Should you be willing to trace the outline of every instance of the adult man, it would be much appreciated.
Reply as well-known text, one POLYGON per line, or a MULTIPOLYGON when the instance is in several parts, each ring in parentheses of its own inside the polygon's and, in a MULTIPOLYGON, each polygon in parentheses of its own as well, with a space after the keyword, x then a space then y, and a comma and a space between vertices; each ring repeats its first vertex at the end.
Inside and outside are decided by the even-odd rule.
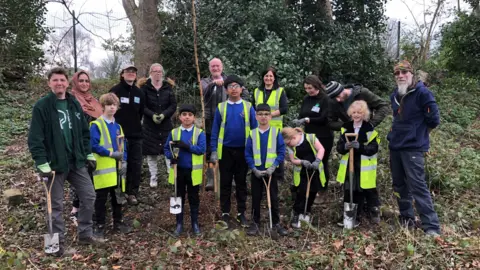
POLYGON ((92 217, 95 199, 95 192, 88 171, 94 171, 96 167, 96 162, 91 150, 89 128, 81 107, 78 101, 70 94, 65 91, 69 85, 67 73, 63 68, 56 67, 47 73, 48 82, 51 92, 41 99, 34 105, 31 124, 28 137, 28 146, 41 180, 47 182, 47 186, 51 185, 52 219, 52 231, 59 234, 60 241, 59 250, 54 256, 63 256, 65 243, 63 213, 64 183, 67 179, 75 189, 80 201, 77 230, 80 244, 95 244, 99 242, 92 234, 92 217))
MULTIPOLYGON (((201 85, 203 90, 205 109, 205 125, 204 129, 206 136, 207 145, 206 160, 210 161, 211 150, 210 143, 212 125, 218 104, 227 100, 227 92, 224 86, 224 81, 227 77, 223 72, 223 65, 221 60, 217 58, 210 59, 209 66, 210 76, 201 80, 201 85)), ((207 179, 206 190, 213 190, 213 163, 208 163, 208 166, 206 175, 207 179)), ((249 101, 249 92, 244 87, 240 98, 249 101)))
POLYGON ((390 163, 392 175, 394 193, 396 194, 400 212, 400 222, 409 227, 413 227, 415 218, 412 203, 412 196, 415 201, 415 205, 422 222, 422 228, 427 235, 437 236, 441 233, 437 214, 434 209, 430 193, 425 180, 424 155, 429 149, 429 132, 439 125, 439 111, 433 95, 422 81, 415 82, 411 64, 407 61, 401 61, 394 68, 394 73, 397 86, 390 98, 393 112, 393 121, 391 130, 388 135, 390 154, 390 163))
POLYGON ((347 110, 352 103, 357 100, 364 100, 367 104, 372 115, 370 122, 374 127, 378 126, 389 113, 388 103, 373 93, 368 89, 359 84, 348 85, 344 87, 339 82, 332 81, 326 85, 328 95, 332 100, 329 107, 329 115, 330 120, 329 127, 333 130, 339 131, 345 122, 349 122, 350 120, 347 114, 347 110))
POLYGON ((126 191, 128 203, 134 205, 138 204, 137 198, 141 179, 142 157, 142 140, 143 136, 141 120, 144 114, 144 109, 145 99, 144 94, 135 84, 137 76, 137 68, 129 63, 122 68, 120 76, 120 83, 111 88, 110 92, 116 94, 120 100, 120 107, 115 116, 115 120, 122 126, 127 142, 127 173, 126 178, 127 184, 126 191))

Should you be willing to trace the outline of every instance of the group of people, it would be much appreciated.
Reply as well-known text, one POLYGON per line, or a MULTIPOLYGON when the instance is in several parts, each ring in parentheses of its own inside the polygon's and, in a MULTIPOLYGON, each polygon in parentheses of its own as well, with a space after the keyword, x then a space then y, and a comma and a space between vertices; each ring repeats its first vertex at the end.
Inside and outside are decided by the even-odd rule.
MULTIPOLYGON (((28 139, 28 145, 41 180, 51 184, 53 231, 60 234, 60 249, 56 256, 64 253, 63 188, 65 180, 69 180, 74 196, 72 215, 77 218, 78 244, 101 244, 104 240, 107 197, 110 193, 113 216, 113 232, 130 233, 132 229, 122 221, 122 205, 126 202, 132 205, 138 204, 143 155, 147 156, 151 188, 157 187, 159 155, 164 155, 167 167, 168 183, 177 185, 177 196, 189 201, 192 231, 196 236, 201 234, 198 220, 200 205, 199 192, 203 177, 204 155, 207 155, 206 174, 208 191, 213 187, 214 169, 218 165, 220 173, 220 200, 221 218, 228 228, 231 224, 231 192, 234 184, 237 206, 235 220, 251 235, 257 235, 259 231, 261 202, 265 185, 270 189, 272 228, 280 235, 287 235, 288 231, 281 225, 278 204, 278 186, 284 177, 284 160, 288 159, 293 164, 293 178, 291 186, 293 197, 291 228, 300 228, 299 217, 309 220, 312 205, 317 195, 321 198, 327 189, 329 180, 329 157, 334 144, 334 131, 341 131, 336 146, 337 152, 342 155, 336 180, 345 186, 344 202, 350 202, 350 186, 353 187, 353 202, 359 205, 355 227, 359 224, 362 210, 373 224, 380 222, 380 202, 376 184, 377 156, 380 137, 375 128, 389 112, 389 104, 360 84, 345 85, 332 81, 325 86, 317 76, 309 75, 302 81, 306 94, 301 104, 298 119, 293 120, 294 127, 284 127, 284 116, 288 110, 287 91, 280 85, 275 69, 269 67, 263 74, 263 82, 250 95, 241 78, 235 75, 225 76, 220 58, 214 58, 209 63, 210 76, 201 81, 205 102, 205 127, 196 126, 197 109, 190 104, 177 105, 171 80, 165 79, 163 66, 156 63, 151 66, 149 79, 137 87, 137 69, 132 64, 122 67, 119 83, 97 100, 91 93, 90 77, 86 71, 77 72, 72 79, 72 91, 66 91, 69 85, 67 72, 61 68, 54 68, 48 72, 47 77, 51 92, 34 105, 28 139), (251 223, 247 219, 247 170, 251 170, 251 223), (350 157, 354 159, 354 178, 347 177, 350 157), (176 114, 180 122, 180 127, 173 128, 172 117, 176 114), (352 133, 356 135, 354 140, 347 138, 352 133)), ((439 112, 433 95, 421 81, 416 81, 413 68, 408 61, 402 61, 394 66, 394 74, 397 85, 390 99, 393 116, 392 127, 388 135, 393 188, 398 201, 401 223, 409 227, 416 226, 412 203, 413 198, 426 235, 438 235, 440 231, 439 221, 425 180, 424 155, 429 149, 429 132, 439 124, 439 112)), ((183 211, 176 215, 175 236, 183 234, 183 211)), ((343 219, 338 223, 343 227, 343 219)))

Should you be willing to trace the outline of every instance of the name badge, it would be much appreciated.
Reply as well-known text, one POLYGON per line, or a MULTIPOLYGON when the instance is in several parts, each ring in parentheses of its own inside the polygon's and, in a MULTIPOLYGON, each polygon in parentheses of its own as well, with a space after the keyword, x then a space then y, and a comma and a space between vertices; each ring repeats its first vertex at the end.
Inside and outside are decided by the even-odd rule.
POLYGON ((313 107, 311 111, 318 113, 320 112, 320 107, 317 105, 313 107))
POLYGON ((134 97, 134 102, 138 104, 140 103, 140 98, 138 97, 134 97))
POLYGON ((129 98, 127 97, 121 97, 121 103, 129 104, 129 98))

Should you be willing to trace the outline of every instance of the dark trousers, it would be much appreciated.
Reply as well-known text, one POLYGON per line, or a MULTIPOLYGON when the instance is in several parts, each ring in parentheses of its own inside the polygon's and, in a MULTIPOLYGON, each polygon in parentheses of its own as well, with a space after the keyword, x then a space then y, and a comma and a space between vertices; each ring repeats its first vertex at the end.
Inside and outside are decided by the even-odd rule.
POLYGON ((126 194, 131 195, 138 195, 139 188, 141 180, 142 158, 142 139, 127 139, 127 165, 126 188, 126 194))
POLYGON ((178 168, 177 166, 177 192, 176 196, 181 197, 182 199, 182 211, 183 213, 186 192, 188 195, 188 200, 190 207, 191 211, 199 208, 200 201, 199 196, 200 185, 193 186, 191 177, 192 169, 178 168))
POLYGON ((432 201, 425 177, 425 165, 424 152, 414 151, 394 151, 390 150, 390 162, 394 193, 397 195, 397 201, 402 218, 413 220, 415 219, 412 201, 414 199, 417 212, 419 213, 422 224, 423 231, 432 230, 440 232, 439 220, 432 201))
MULTIPOLYGON (((252 206, 252 211, 253 221, 258 224, 260 223, 260 214, 261 202, 263 195, 263 191, 267 192, 266 191, 266 187, 263 180, 256 177, 252 172, 251 179, 252 206)), ((279 218, 278 195, 278 183, 275 173, 272 177, 270 185, 271 212, 272 216, 272 223, 275 224, 279 223, 279 218)), ((268 176, 266 176, 265 181, 268 185, 268 176)))
POLYGON ((247 188, 246 181, 246 177, 248 169, 245 158, 245 147, 233 148, 223 146, 222 158, 219 162, 220 178, 220 204, 222 213, 230 213, 231 205, 231 200, 232 180, 235 180, 236 191, 237 211, 238 215, 246 211, 247 188))
MULTIPOLYGON (((353 203, 357 204, 357 213, 359 217, 361 214, 362 210, 364 210, 364 204, 366 200, 366 205, 369 212, 373 207, 377 207, 380 206, 380 202, 378 192, 376 188, 372 188, 374 189, 364 189, 361 191, 354 191, 353 194, 353 203)), ((350 193, 349 189, 345 189, 344 192, 344 200, 342 201, 350 203, 350 193)))
POLYGON ((109 193, 111 202, 114 223, 122 221, 122 205, 117 203, 115 192, 115 187, 105 188, 96 190, 95 211, 95 221, 97 224, 104 225, 106 217, 106 204, 109 193))
POLYGON ((210 162, 211 150, 211 136, 212 124, 213 120, 211 119, 205 119, 205 127, 206 145, 206 154, 205 152, 207 162, 210 162))
POLYGON ((326 182, 324 187, 320 187, 320 192, 326 191, 328 187, 330 173, 329 175, 329 159, 334 142, 334 137, 325 137, 323 138, 318 138, 325 150, 324 156, 322 160, 323 165, 324 167, 324 171, 326 179, 326 182))

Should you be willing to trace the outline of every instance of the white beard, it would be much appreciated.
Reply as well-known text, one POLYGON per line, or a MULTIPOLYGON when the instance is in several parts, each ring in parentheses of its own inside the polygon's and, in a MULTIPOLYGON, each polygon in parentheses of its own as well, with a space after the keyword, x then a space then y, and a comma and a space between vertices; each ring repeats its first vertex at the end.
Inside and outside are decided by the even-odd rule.
POLYGON ((406 83, 399 83, 398 85, 397 83, 398 89, 398 93, 402 96, 406 94, 408 88, 408 84, 406 83))

